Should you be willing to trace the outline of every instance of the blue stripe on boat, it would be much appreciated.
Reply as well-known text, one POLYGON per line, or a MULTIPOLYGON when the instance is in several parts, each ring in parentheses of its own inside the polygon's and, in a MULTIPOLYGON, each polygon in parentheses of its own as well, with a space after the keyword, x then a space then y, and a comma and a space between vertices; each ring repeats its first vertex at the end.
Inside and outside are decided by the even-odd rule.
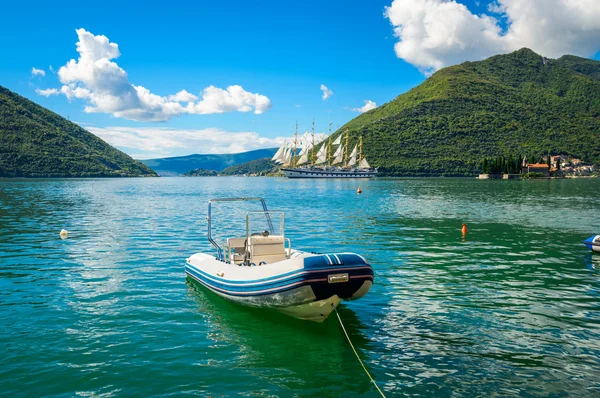
MULTIPOLYGON (((263 283, 234 283, 238 282, 215 277, 206 273, 191 265, 186 265, 185 269, 187 273, 200 279, 213 286, 230 291, 243 292, 261 291, 268 289, 279 288, 308 280, 321 279, 326 280, 328 275, 332 272, 336 272, 339 268, 330 268, 327 270, 319 270, 319 272, 301 272, 289 277, 277 281, 271 282, 259 280, 263 283)), ((358 267, 355 269, 347 269, 344 271, 349 274, 350 278, 363 276, 373 278, 373 273, 371 267, 358 267)))
MULTIPOLYGON (((280 286, 263 286, 257 287, 253 290, 247 287, 241 288, 238 286, 232 288, 231 286, 224 287, 203 278, 191 270, 186 269, 188 275, 208 288, 214 290, 233 296, 247 297, 254 296, 258 296, 283 292, 289 290, 299 288, 303 286, 310 286, 316 283, 322 283, 327 284, 327 278, 326 274, 308 278, 300 278, 299 280, 291 281, 280 286)), ((351 279, 355 279, 373 280, 372 273, 352 276, 351 279)))
POLYGON ((339 253, 335 254, 330 254, 320 255, 308 257, 304 259, 304 268, 308 270, 309 269, 320 268, 326 268, 332 266, 344 265, 345 266, 360 266, 369 265, 362 256, 352 253, 339 253), (335 261, 331 260, 335 259, 335 261))
MULTIPOLYGON (((301 274, 307 271, 332 271, 332 266, 344 265, 344 267, 355 267, 370 266, 362 256, 351 253, 341 253, 336 255, 340 260, 339 264, 333 264, 333 261, 328 261, 328 254, 308 257, 304 258, 304 268, 273 276, 254 280, 227 280, 228 283, 241 285, 248 284, 255 284, 264 283, 286 277, 291 277, 297 274, 301 274)), ((216 277, 205 273, 196 267, 188 263, 185 268, 192 267, 203 274, 207 277, 218 281, 222 278, 217 279, 216 277)))

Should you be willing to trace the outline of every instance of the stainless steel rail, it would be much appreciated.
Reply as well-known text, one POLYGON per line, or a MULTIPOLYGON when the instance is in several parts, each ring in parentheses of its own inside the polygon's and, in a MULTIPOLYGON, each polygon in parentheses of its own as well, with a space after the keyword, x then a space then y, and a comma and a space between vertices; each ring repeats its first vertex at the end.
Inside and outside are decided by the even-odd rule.
POLYGON ((208 227, 208 239, 211 244, 217 249, 217 259, 221 261, 225 260, 222 248, 213 240, 212 236, 211 219, 212 221, 211 212, 212 203, 219 202, 249 201, 260 201, 267 220, 271 235, 274 231, 274 230, 271 218, 268 212, 267 206, 263 198, 257 197, 240 197, 238 198, 216 198, 209 200, 208 205, 208 213, 207 217, 208 227))

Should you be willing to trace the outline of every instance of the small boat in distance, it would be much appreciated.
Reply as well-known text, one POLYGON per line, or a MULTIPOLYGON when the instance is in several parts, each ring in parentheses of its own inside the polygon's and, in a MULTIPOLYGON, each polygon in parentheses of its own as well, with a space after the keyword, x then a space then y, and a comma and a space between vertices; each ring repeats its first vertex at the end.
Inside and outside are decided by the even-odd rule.
POLYGON ((598 252, 600 252, 600 235, 590 237, 583 242, 587 247, 593 251, 598 252))
POLYGON ((291 242, 284 234, 284 214, 280 211, 269 211, 263 198, 233 198, 213 199, 208 202, 208 240, 217 250, 216 256, 205 253, 196 253, 186 260, 185 269, 187 276, 218 295, 243 305, 275 309, 283 313, 297 318, 320 322, 326 319, 342 300, 353 300, 363 297, 371 288, 374 277, 372 267, 362 256, 352 253, 340 253, 318 254, 292 249, 291 242), (246 230, 244 236, 234 236, 227 238, 225 247, 219 246, 212 237, 212 228, 211 205, 220 202, 237 202, 260 201, 263 210, 246 212, 246 230), (278 230, 273 226, 279 219, 278 230))
POLYGON ((370 166, 363 154, 363 147, 361 136, 349 156, 349 139, 348 128, 345 132, 345 142, 342 142, 343 134, 338 136, 335 141, 331 140, 331 122, 329 140, 322 133, 315 141, 314 126, 314 121, 310 138, 307 131, 298 141, 297 129, 292 143, 284 142, 271 160, 283 165, 282 170, 288 178, 372 178, 379 172, 370 166), (301 152, 297 153, 299 147, 301 152))

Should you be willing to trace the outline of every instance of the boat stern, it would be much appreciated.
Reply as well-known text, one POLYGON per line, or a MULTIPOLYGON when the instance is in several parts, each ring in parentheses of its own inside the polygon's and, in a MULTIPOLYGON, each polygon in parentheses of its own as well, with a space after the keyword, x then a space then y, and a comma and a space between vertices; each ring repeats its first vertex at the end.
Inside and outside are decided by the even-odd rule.
POLYGON ((325 299, 335 295, 344 300, 353 300, 358 299, 367 294, 373 284, 374 274, 372 267, 365 258, 357 254, 351 253, 336 253, 332 254, 324 254, 304 258, 304 269, 310 273, 315 275, 315 282, 311 283, 312 290, 318 300, 325 299))

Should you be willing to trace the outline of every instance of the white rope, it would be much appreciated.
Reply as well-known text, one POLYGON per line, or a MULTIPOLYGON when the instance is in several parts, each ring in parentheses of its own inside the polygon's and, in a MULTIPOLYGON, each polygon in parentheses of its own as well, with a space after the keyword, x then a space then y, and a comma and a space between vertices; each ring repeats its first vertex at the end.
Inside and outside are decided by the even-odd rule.
POLYGON ((381 396, 385 398, 384 394, 368 371, 361 359, 358 353, 353 345, 347 332, 343 324, 340 316, 337 310, 337 308, 334 308, 340 324, 349 343, 359 362, 367 375, 377 390, 381 395, 381 396))

